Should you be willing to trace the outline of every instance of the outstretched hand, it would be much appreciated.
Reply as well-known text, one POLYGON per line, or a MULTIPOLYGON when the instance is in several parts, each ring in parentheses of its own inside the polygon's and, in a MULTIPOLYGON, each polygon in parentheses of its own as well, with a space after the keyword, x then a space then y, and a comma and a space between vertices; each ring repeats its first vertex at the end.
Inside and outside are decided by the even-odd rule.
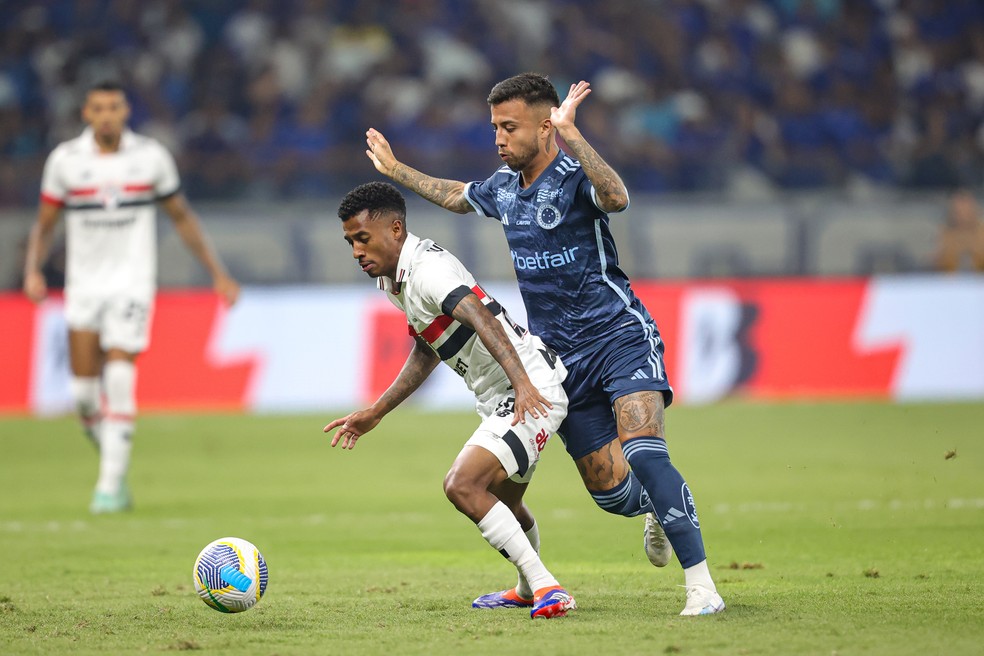
POLYGON ((559 107, 551 108, 551 121, 554 127, 562 130, 567 127, 573 126, 577 108, 580 104, 591 92, 590 85, 588 82, 581 80, 576 84, 572 84, 567 96, 559 107))
POLYGON ((334 420, 324 427, 323 432, 328 433, 337 428, 339 428, 331 440, 331 446, 335 447, 341 440, 343 449, 353 449, 357 441, 361 436, 370 431, 379 423, 380 419, 368 410, 360 410, 338 419, 334 420))
POLYGON ((213 288, 229 306, 234 305, 238 299, 240 292, 240 287, 236 280, 227 275, 221 275, 216 277, 213 283, 213 288))
POLYGON ((391 176, 396 164, 398 163, 386 138, 379 132, 371 127, 366 133, 366 138, 368 149, 365 151, 367 156, 371 159, 376 169, 381 173, 391 178, 391 176))
POLYGON ((47 288, 44 276, 40 272, 32 271, 25 276, 23 290, 28 299, 34 303, 38 303, 43 300, 47 295, 47 288))

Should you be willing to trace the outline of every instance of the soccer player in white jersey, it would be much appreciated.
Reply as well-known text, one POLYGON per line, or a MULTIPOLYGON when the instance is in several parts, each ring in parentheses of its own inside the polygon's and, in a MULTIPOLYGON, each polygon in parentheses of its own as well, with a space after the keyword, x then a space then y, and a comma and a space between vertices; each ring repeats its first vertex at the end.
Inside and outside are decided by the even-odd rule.
POLYGON ((135 134, 126 127, 130 109, 122 87, 109 81, 88 89, 81 115, 87 127, 79 137, 59 144, 47 159, 43 174, 39 211, 29 239, 24 274, 24 293, 36 303, 48 294, 41 267, 49 249, 54 229, 63 211, 66 221, 67 263, 65 301, 71 372, 71 391, 85 431, 100 451, 99 475, 90 508, 93 513, 109 513, 130 509, 131 499, 126 481, 135 415, 136 356, 147 348, 156 286, 156 202, 168 213, 183 241, 211 274, 214 288, 229 305, 235 302, 240 289, 207 241, 197 217, 183 196, 175 163, 168 151, 156 140, 135 134))
POLYGON ((413 393, 442 360, 462 377, 476 397, 476 408, 482 421, 461 450, 444 480, 444 492, 457 509, 476 523, 484 539, 518 568, 520 582, 511 594, 492 603, 484 596, 473 601, 473 607, 530 607, 531 618, 563 616, 576 604, 538 557, 539 537, 534 517, 522 500, 541 451, 566 415, 567 397, 562 385, 567 370, 554 353, 537 338, 513 322, 503 308, 482 289, 455 256, 431 241, 407 232, 405 199, 391 183, 373 182, 355 188, 345 196, 338 211, 345 237, 361 269, 374 279, 390 301, 404 312, 415 343, 401 372, 387 390, 371 406, 330 422, 323 431, 337 430, 330 443, 350 449, 385 416, 413 393))
POLYGON ((726 608, 708 569, 698 515, 689 487, 669 458, 664 427, 664 409, 674 398, 663 363, 663 344, 656 324, 634 292, 620 264, 608 217, 629 207, 628 192, 620 177, 589 144, 574 123, 576 109, 591 92, 588 82, 573 83, 563 104, 546 76, 526 72, 495 84, 488 98, 497 151, 504 164, 486 180, 467 183, 430 177, 397 160, 383 135, 371 128, 367 133, 368 155, 378 170, 432 202, 459 214, 473 213, 499 221, 505 233, 531 329, 559 354, 570 373, 564 383, 570 400, 568 415, 559 431, 591 497, 603 510, 626 516, 646 515, 643 545, 652 565, 665 566, 674 550, 684 571, 687 599, 682 616, 714 614, 726 608), (558 148, 557 135, 565 141, 572 155, 558 148))

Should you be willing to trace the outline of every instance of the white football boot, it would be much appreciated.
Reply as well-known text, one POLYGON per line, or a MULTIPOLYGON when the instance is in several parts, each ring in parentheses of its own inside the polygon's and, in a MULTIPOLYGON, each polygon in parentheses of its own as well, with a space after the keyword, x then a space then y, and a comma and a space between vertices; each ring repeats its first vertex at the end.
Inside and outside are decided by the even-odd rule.
POLYGON ((663 529, 654 513, 647 513, 645 518, 644 535, 644 550, 650 562, 657 567, 665 567, 669 562, 673 552, 672 547, 663 529))

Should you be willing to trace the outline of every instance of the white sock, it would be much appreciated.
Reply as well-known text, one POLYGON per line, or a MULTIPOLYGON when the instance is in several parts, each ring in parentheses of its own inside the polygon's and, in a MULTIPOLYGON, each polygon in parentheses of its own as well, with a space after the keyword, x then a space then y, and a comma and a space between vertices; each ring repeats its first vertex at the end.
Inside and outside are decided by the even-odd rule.
POLYGON ((107 414, 102 421, 99 478, 95 489, 101 493, 117 494, 127 475, 132 445, 131 438, 134 428, 134 418, 136 409, 135 396, 135 384, 136 372, 133 363, 125 360, 113 360, 105 365, 104 374, 107 402, 107 414))
MULTIPOLYGON (((529 583, 523 575, 521 571, 518 572, 518 582, 516 588, 517 594, 524 599, 529 599, 533 598, 534 592, 529 583)), ((537 524, 534 519, 534 523, 531 529, 525 532, 526 536, 534 550, 538 553, 540 546, 540 538, 537 524)))
POLYGON ((711 578, 706 559, 700 563, 684 569, 685 579, 685 583, 688 588, 694 585, 700 585, 716 592, 716 588, 711 578))
POLYGON ((488 543, 514 564, 533 590, 560 585, 543 564, 512 512, 501 502, 497 502, 477 526, 488 543))
POLYGON ((98 377, 83 377, 73 376, 70 381, 70 389, 82 427, 88 437, 98 444, 99 438, 101 415, 101 408, 100 381, 98 377))
POLYGON ((118 494, 127 474, 132 446, 131 437, 133 430, 133 421, 125 422, 112 419, 103 420, 100 448, 100 461, 99 476, 96 486, 97 491, 108 494, 118 494))

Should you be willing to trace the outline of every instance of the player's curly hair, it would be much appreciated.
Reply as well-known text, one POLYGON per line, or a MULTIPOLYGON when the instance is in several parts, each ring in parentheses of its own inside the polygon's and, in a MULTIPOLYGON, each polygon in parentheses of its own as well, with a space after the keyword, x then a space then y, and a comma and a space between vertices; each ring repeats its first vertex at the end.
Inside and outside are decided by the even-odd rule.
POLYGON ((338 210, 338 216, 343 221, 347 220, 364 210, 368 210, 370 220, 374 220, 385 212, 394 212, 406 225, 406 205, 405 198, 395 186, 389 183, 376 181, 360 185, 348 192, 342 200, 338 210))
POLYGON ((556 89, 546 76, 538 73, 527 72, 506 79, 496 84, 492 89, 487 99, 488 105, 493 106, 510 100, 519 99, 531 106, 542 105, 548 105, 552 107, 559 107, 560 103, 556 89))

